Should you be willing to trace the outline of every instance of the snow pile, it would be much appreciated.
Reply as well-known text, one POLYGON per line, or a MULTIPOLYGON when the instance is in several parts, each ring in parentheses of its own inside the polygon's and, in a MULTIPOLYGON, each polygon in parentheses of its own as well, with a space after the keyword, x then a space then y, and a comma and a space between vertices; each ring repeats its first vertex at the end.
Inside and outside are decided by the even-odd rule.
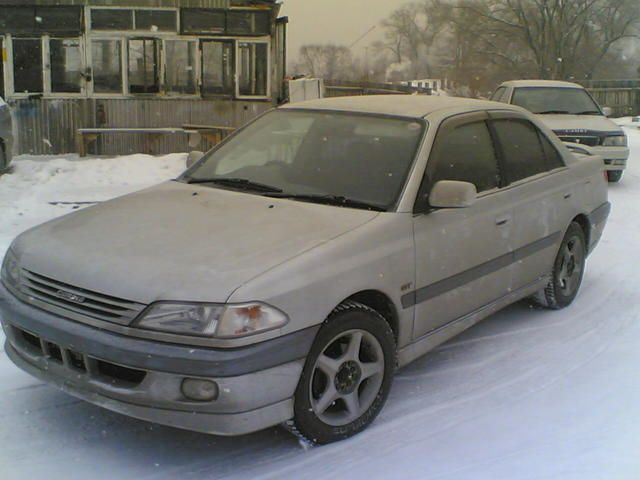
POLYGON ((91 204, 129 193, 178 176, 185 169, 186 154, 174 154, 161 157, 154 157, 146 155, 135 155, 104 159, 79 159, 76 155, 65 158, 51 158, 23 156, 16 158, 12 164, 12 173, 0 176, 0 257, 4 256, 5 251, 15 236, 21 232, 37 224, 91 204))

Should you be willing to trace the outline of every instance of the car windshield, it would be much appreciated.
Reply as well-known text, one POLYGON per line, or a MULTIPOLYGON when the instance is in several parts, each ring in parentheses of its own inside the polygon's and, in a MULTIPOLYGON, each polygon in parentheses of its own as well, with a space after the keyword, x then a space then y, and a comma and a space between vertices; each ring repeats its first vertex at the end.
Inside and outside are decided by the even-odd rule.
POLYGON ((587 115, 601 115, 601 110, 592 98, 584 89, 578 88, 546 87, 523 87, 515 89, 512 103, 522 107, 536 114, 552 114, 556 113, 560 114, 587 115))
POLYGON ((244 129, 219 148, 211 152, 180 180, 220 188, 233 188, 258 194, 296 199, 309 202, 327 203, 358 208, 390 209, 396 202, 404 185, 426 126, 425 122, 412 119, 335 112, 276 110, 263 116, 244 129))

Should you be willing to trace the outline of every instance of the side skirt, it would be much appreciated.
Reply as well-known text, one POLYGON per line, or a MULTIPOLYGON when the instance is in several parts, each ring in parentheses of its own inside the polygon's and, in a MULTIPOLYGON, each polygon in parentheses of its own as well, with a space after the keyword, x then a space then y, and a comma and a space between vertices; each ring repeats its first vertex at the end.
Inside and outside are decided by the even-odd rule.
POLYGON ((491 303, 486 305, 471 313, 450 322, 426 334, 400 350, 398 353, 398 362, 400 368, 408 364, 471 327, 485 318, 495 313, 509 305, 529 296, 544 288, 550 280, 550 276, 545 276, 532 283, 516 290, 491 303))

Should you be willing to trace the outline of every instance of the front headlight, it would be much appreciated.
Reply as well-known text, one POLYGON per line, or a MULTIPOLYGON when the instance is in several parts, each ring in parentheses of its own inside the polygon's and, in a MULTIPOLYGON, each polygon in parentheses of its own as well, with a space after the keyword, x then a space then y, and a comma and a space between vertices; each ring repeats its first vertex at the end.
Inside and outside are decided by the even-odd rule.
POLYGON ((605 137, 605 138, 603 142, 603 146, 613 146, 626 147, 628 144, 626 135, 615 135, 617 136, 613 136, 605 137))
POLYGON ((135 327, 144 329, 184 335, 224 338, 238 338, 281 327, 287 323, 288 318, 284 313, 273 307, 257 302, 238 305, 199 304, 162 302, 154 304, 145 311, 139 320, 134 323, 135 327))
POLYGON ((17 259, 11 249, 9 249, 6 254, 3 261, 1 272, 1 278, 6 284, 10 286, 17 287, 20 282, 20 270, 19 265, 17 259))

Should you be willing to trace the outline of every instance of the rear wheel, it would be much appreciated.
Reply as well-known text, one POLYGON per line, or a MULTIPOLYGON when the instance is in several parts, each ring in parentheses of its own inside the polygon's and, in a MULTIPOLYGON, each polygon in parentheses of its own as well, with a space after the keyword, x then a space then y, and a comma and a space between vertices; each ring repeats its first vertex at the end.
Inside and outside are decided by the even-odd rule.
POLYGON ((563 240, 553 266, 552 277, 545 289, 537 293, 533 298, 534 302, 544 307, 555 309, 561 309, 571 304, 577 295, 582 281, 586 264, 586 255, 587 251, 584 231, 578 223, 573 222, 568 229, 563 240))
POLYGON ((607 177, 609 182, 612 183, 617 183, 622 179, 623 175, 623 170, 609 170, 611 171, 607 171, 607 177))
POLYGON ((295 396, 295 415, 292 426, 295 433, 313 443, 325 444, 347 438, 365 429, 376 417, 386 401, 391 385, 396 362, 395 342, 393 333, 386 320, 377 312, 357 302, 347 302, 337 307, 319 332, 305 365, 295 396))

